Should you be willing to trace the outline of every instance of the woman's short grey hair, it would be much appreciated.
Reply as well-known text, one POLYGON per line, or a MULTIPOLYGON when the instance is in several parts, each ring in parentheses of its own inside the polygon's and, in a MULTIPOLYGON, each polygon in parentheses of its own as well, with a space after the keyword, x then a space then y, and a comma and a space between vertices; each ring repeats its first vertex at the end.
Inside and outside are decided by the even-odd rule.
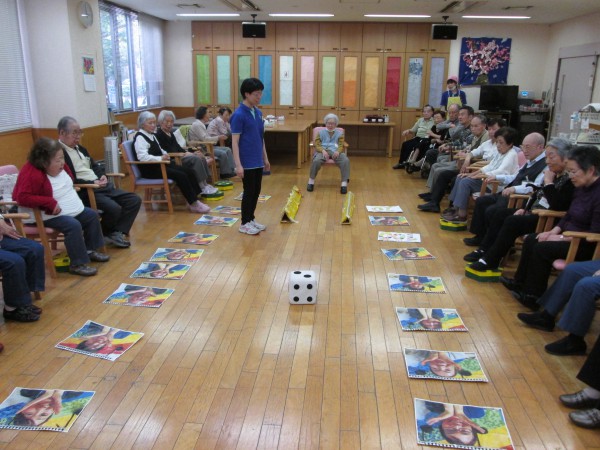
POLYGON ((551 147, 555 149, 561 159, 565 159, 572 147, 572 144, 567 140, 563 138, 553 138, 548 142, 547 147, 551 147))
POLYGON ((137 124, 138 129, 141 129, 144 123, 149 120, 152 119, 156 119, 156 118, 155 114, 149 111, 142 111, 138 117, 137 124))
POLYGON ((332 113, 328 113, 324 118, 324 123, 325 125, 328 121, 333 119, 335 121, 336 127, 339 123, 339 119, 338 116, 332 113))
POLYGON ((157 119, 157 123, 160 125, 165 120, 169 117, 171 117, 174 122, 176 119, 176 118, 173 112, 169 110, 162 110, 159 114, 157 119))

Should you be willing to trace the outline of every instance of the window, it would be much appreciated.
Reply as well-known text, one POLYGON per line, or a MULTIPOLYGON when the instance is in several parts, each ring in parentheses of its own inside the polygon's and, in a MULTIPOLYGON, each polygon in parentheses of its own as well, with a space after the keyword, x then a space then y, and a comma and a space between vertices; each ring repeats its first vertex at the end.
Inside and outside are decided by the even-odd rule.
POLYGON ((16 0, 8 0, 0 2, 0 40, 3 44, 0 48, 0 132, 31 127, 32 123, 24 61, 17 4, 16 0))
POLYGON ((162 21, 153 17, 136 13, 106 2, 100 2, 100 21, 103 51, 105 79, 108 107, 117 112, 145 109, 153 107, 163 106, 163 78, 162 21))

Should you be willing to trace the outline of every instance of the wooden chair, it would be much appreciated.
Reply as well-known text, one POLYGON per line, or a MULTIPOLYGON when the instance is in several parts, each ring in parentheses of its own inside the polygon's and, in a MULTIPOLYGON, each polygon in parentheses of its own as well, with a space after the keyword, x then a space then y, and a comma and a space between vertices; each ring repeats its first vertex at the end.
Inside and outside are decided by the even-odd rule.
POLYGON ((572 237, 567 255, 565 259, 558 259, 553 262, 553 268, 557 270, 562 271, 569 264, 575 261, 575 257, 578 251, 580 244, 584 240, 595 244, 595 250, 591 259, 593 260, 600 259, 600 245, 597 244, 600 242, 600 234, 589 232, 581 232, 567 231, 562 234, 566 237, 572 237))
MULTIPOLYGON (((326 127, 315 127, 312 131, 312 141, 309 143, 310 159, 311 162, 316 152, 316 148, 314 143, 320 131, 326 129, 326 127)), ((330 158, 326 162, 322 164, 322 167, 336 167, 335 161, 330 158)), ((348 154, 349 144, 344 140, 344 150, 347 156, 348 154)), ((335 129, 340 131, 345 135, 345 130, 339 127, 335 129)), ((347 182, 351 181, 348 178, 347 182)))
POLYGON ((172 180, 168 179, 166 171, 166 166, 170 161, 153 161, 143 162, 137 161, 134 155, 133 141, 124 141, 121 145, 122 155, 133 184, 133 192, 139 186, 144 187, 144 196, 142 201, 145 205, 156 203, 160 204, 167 203, 168 213, 173 214, 172 196, 170 186, 175 184, 172 180), (150 179, 142 177, 138 165, 160 165, 162 177, 159 179, 150 179), (153 200, 153 194, 159 193, 164 199, 153 200))

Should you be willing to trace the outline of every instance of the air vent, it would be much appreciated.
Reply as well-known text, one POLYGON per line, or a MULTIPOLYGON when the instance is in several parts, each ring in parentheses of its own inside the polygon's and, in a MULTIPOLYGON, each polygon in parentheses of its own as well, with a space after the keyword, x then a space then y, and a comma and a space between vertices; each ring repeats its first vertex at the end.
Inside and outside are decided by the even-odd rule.
POLYGON ((177 4, 176 6, 179 8, 205 8, 204 6, 196 3, 192 4, 177 4))
POLYGON ((461 13, 483 2, 479 1, 472 1, 462 0, 460 1, 452 1, 445 7, 439 13, 461 13))

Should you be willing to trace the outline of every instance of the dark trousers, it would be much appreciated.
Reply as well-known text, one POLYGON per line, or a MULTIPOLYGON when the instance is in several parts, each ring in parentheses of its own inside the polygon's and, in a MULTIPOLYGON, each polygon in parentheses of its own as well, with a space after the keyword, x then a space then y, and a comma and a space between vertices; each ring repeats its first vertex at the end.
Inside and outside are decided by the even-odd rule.
POLYGON ((439 205, 445 194, 447 189, 452 183, 458 174, 458 170, 454 169, 446 170, 439 173, 434 184, 431 189, 431 201, 439 206, 439 205))
POLYGON ((493 220, 494 215, 502 208, 506 209, 508 202, 508 197, 505 197, 498 193, 499 194, 486 195, 478 198, 475 204, 474 210, 470 226, 470 232, 478 236, 485 236, 488 227, 493 220))
POLYGON ((577 378, 589 386, 597 390, 600 390, 600 337, 599 337, 588 355, 584 364, 578 373, 577 378))
MULTIPOLYGON (((111 182, 104 187, 95 189, 94 192, 98 209, 102 211, 102 219, 101 223, 104 235, 108 235, 113 232, 119 231, 128 235, 141 206, 141 199, 137 194, 114 188, 111 182)), ((87 190, 82 190, 79 194, 86 206, 90 206, 87 194, 87 190)))
MULTIPOLYGON (((501 260, 513 246, 516 239, 520 236, 535 232, 539 216, 532 214, 527 215, 510 215, 501 222, 499 227, 496 222, 492 221, 480 248, 486 251, 483 258, 490 267, 498 267, 501 260)), ((515 211, 513 210, 505 209, 504 211, 515 211)))
MULTIPOLYGON (((557 259, 564 259, 568 252, 570 244, 568 241, 550 241, 538 242, 537 235, 532 233, 527 236, 524 241, 522 253, 518 268, 515 274, 515 280, 523 285, 523 293, 530 294, 539 297, 546 291, 548 281, 552 267, 552 263, 557 259)), ((593 253, 593 247, 586 243, 582 243, 579 248, 575 258, 578 260, 583 260, 590 259, 593 253)))
POLYGON ((242 225, 250 222, 255 219, 254 215, 261 190, 263 172, 263 168, 257 168, 253 169, 244 169, 243 184, 243 189, 244 189, 241 207, 241 213, 242 225))
MULTIPOLYGON (((188 204, 192 204, 198 200, 198 196, 201 192, 199 185, 196 181, 195 174, 193 170, 187 167, 177 165, 172 160, 169 165, 166 166, 167 177, 175 182, 175 184, 179 187, 188 204)), ((161 170, 158 165, 139 165, 140 171, 144 178, 157 179, 162 178, 161 170)))
MULTIPOLYGON (((491 248, 504 227, 504 221, 513 216, 517 209, 505 207, 501 204, 494 204, 487 209, 483 219, 485 220, 484 227, 484 237, 480 246, 480 248, 486 251, 491 248)), ((535 226, 537 223, 537 216, 532 216, 536 219, 532 230, 524 232, 515 236, 513 240, 520 235, 535 231, 535 226)), ((519 225, 515 224, 519 229, 514 231, 521 231, 519 225)), ((516 216, 520 218, 524 216, 516 216)), ((520 219, 512 219, 517 221, 520 219)))
POLYGON ((419 148, 426 149, 429 145, 429 138, 422 138, 416 137, 404 142, 402 145, 400 154, 399 163, 405 162, 408 158, 413 150, 419 148))
POLYGON ((31 305, 31 292, 39 292, 44 291, 45 283, 44 250, 42 245, 26 238, 16 239, 5 236, 0 241, 0 270, 2 274, 2 282, 5 304, 12 307, 19 307, 31 305))

